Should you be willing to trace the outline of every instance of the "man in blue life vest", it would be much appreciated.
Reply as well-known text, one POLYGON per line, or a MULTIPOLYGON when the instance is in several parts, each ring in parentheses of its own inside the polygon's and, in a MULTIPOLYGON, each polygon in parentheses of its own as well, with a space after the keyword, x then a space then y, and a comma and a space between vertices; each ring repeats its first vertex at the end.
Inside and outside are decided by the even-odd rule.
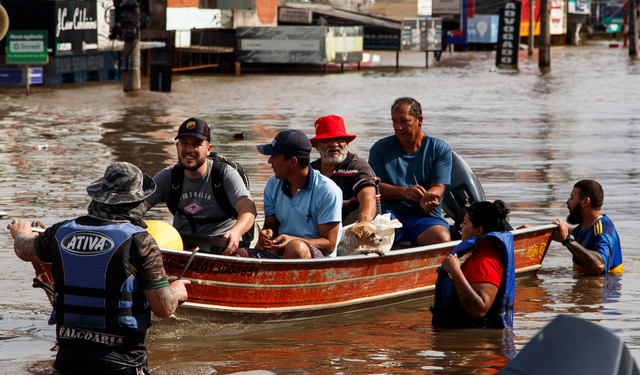
POLYGON ((38 264, 51 262, 51 270, 54 281, 54 308, 49 324, 55 324, 59 349, 53 366, 56 371, 67 374, 150 374, 147 364, 147 351, 144 345, 146 330, 151 324, 151 311, 160 318, 169 317, 187 298, 186 281, 178 280, 169 284, 164 270, 162 257, 155 240, 143 229, 146 225, 141 218, 145 210, 144 200, 155 190, 155 182, 131 163, 117 162, 107 167, 104 176, 87 187, 87 193, 92 198, 87 215, 55 224, 39 235, 33 232, 28 221, 14 219, 7 227, 14 239, 14 251, 20 259, 38 264))
POLYGON ((257 213, 255 204, 241 174, 228 163, 208 157, 212 149, 210 128, 205 121, 195 118, 189 118, 180 125, 176 140, 178 163, 159 172, 153 177, 158 189, 146 199, 147 210, 164 201, 174 217, 173 226, 183 235, 183 239, 188 247, 194 247, 199 245, 188 243, 190 236, 205 237, 208 242, 208 235, 221 236, 229 241, 222 255, 233 255, 239 246, 241 240, 251 241, 253 237, 253 225, 257 213), (184 234, 189 235, 185 239, 184 234))
POLYGON ((623 274, 623 262, 619 237, 614 225, 609 218, 601 213, 601 209, 604 199, 604 193, 601 185, 593 180, 581 180, 575 184, 569 198, 566 203, 570 212, 566 222, 561 219, 556 219, 553 223, 558 225, 558 231, 554 240, 562 243, 573 255, 574 269, 579 272, 588 275, 623 274), (577 225, 572 228, 567 224, 577 225))
POLYGON ((383 214, 390 211, 399 219, 403 227, 396 230, 396 241, 410 241, 412 245, 428 245, 450 241, 449 223, 441 216, 441 202, 446 186, 450 184, 452 163, 452 150, 443 140, 426 135, 422 130, 423 119, 421 105, 414 98, 398 98, 392 106, 391 113, 395 135, 384 138, 375 143, 371 148, 368 161, 375 174, 380 180, 379 188, 383 214))

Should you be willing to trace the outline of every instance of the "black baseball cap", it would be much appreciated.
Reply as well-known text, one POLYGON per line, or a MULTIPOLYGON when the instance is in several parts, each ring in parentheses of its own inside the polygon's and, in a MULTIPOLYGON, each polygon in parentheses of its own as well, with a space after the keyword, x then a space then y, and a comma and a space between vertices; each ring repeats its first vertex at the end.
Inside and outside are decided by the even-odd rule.
POLYGON ((264 155, 274 155, 283 154, 290 157, 309 158, 312 147, 311 143, 306 135, 300 130, 289 129, 279 132, 271 143, 272 144, 260 145, 257 146, 257 150, 264 155))
POLYGON ((185 135, 193 136, 203 140, 206 140, 210 142, 210 130, 208 124, 203 120, 195 118, 189 118, 180 125, 179 129, 178 134, 175 138, 176 140, 182 136, 185 135))

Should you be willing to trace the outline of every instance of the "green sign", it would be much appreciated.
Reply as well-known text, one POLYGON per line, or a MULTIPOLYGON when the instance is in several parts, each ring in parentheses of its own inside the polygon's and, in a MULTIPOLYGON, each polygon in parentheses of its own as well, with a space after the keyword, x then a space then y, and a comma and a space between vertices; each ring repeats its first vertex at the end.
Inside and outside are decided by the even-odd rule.
POLYGON ((48 61, 47 31, 42 30, 34 31, 27 31, 22 30, 18 31, 7 31, 6 48, 7 64, 46 64, 48 61))

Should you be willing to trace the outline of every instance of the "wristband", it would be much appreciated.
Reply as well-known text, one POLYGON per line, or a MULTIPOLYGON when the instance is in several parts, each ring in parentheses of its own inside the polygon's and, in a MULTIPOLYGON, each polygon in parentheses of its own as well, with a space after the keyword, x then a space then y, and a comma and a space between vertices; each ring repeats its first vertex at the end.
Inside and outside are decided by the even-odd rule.
POLYGON ((572 234, 568 234, 566 238, 562 241, 562 245, 565 246, 569 243, 575 241, 575 239, 572 234))

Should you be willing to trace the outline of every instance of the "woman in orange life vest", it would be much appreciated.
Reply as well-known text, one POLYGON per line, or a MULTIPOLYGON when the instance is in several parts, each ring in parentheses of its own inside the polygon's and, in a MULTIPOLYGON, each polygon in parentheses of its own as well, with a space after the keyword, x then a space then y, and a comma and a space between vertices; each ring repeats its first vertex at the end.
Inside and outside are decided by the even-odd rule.
POLYGON ((493 202, 477 202, 468 208, 461 226, 462 242, 443 260, 442 267, 445 272, 440 275, 436 288, 433 324, 439 326, 465 328, 496 328, 513 327, 513 303, 515 292, 515 272, 513 262, 513 235, 506 231, 506 218, 510 211, 502 200, 497 200, 493 202), (459 258, 471 250, 472 254, 461 266, 459 258))

